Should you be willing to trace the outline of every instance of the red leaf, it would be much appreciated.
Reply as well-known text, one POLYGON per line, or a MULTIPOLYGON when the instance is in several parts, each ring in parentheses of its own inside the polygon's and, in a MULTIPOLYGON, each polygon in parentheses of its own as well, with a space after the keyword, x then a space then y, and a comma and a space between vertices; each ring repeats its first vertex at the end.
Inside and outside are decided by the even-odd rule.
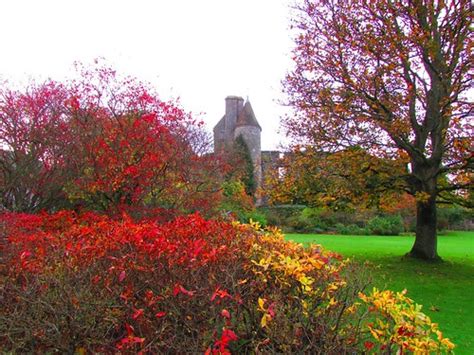
POLYGON ((23 260, 28 257, 32 255, 33 254, 29 251, 25 251, 20 254, 20 259, 23 260))
POLYGON ((221 299, 226 297, 231 298, 232 298, 229 293, 225 290, 221 290, 220 288, 217 288, 213 294, 211 298, 211 301, 214 301, 217 297, 221 298, 221 299))
POLYGON ((102 278, 98 275, 95 275, 92 279, 92 283, 95 284, 97 284, 101 279, 102 278))
POLYGON ((267 311, 268 311, 269 315, 273 318, 275 317, 275 302, 273 302, 269 307, 267 311))
POLYGON ((224 309, 221 312, 221 316, 227 319, 230 319, 231 318, 230 313, 228 310, 224 309))
POLYGON ((182 285, 178 284, 176 284, 173 290, 173 295, 176 296, 181 293, 182 293, 190 297, 191 297, 194 295, 194 291, 189 291, 185 289, 182 285))
POLYGON ((125 279, 126 275, 126 272, 124 271, 122 271, 119 276, 119 282, 121 282, 125 279))
POLYGON ((132 316, 132 318, 136 320, 137 319, 141 317, 144 313, 144 310, 143 309, 140 309, 136 310, 132 316))
POLYGON ((365 341, 364 343, 364 347, 368 350, 371 350, 375 345, 374 343, 369 341, 365 341))
POLYGON ((126 322, 125 327, 127 331, 127 335, 129 336, 132 336, 134 332, 134 328, 130 325, 127 323, 126 322))

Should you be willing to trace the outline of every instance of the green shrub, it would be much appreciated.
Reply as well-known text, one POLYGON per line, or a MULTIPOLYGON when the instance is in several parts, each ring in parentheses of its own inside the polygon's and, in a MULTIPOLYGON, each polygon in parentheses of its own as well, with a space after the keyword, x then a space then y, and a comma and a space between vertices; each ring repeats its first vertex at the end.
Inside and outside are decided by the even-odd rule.
POLYGON ((261 227, 266 227, 268 223, 265 214, 264 214, 258 210, 253 210, 251 211, 243 212, 239 219, 240 223, 250 223, 251 221, 259 223, 261 227))
POLYGON ((326 231, 330 230, 335 228, 336 224, 340 223, 345 224, 340 219, 340 214, 330 210, 326 210, 321 208, 306 208, 301 212, 301 216, 308 219, 313 221, 313 225, 318 229, 326 231))
MULTIPOLYGON (((341 211, 333 211, 321 208, 307 207, 299 205, 270 206, 258 209, 266 218, 268 225, 277 226, 286 232, 309 233, 336 233, 346 235, 398 235, 403 232, 415 232, 416 226, 416 216, 412 213, 376 215, 376 210, 361 210, 353 212, 341 211)), ((473 228, 474 214, 471 210, 457 206, 438 208, 438 230, 468 230, 473 228)), ((249 221, 245 218, 240 221, 249 221)))
POLYGON ((273 209, 266 207, 260 207, 256 209, 258 210, 257 211, 264 215, 266 220, 267 220, 267 225, 274 226, 281 226, 281 218, 279 214, 273 209))
POLYGON ((404 231, 403 225, 403 221, 400 215, 391 215, 389 216, 377 216, 369 220, 367 227, 371 234, 378 235, 398 235, 404 231))
POLYGON ((285 223, 282 227, 284 231, 290 232, 309 233, 313 232, 313 231, 315 227, 310 219, 304 217, 300 215, 294 215, 296 216, 291 216, 285 219, 285 223))
POLYGON ((467 230, 472 227, 472 224, 474 219, 474 215, 473 211, 459 206, 449 206, 451 207, 438 208, 437 215, 437 226, 438 230, 467 230))
POLYGON ((276 206, 268 207, 267 210, 271 211, 276 214, 283 220, 292 216, 298 215, 302 213, 302 211, 307 207, 303 205, 280 205, 276 206))
POLYGON ((241 181, 237 180, 230 180, 228 181, 224 181, 221 186, 222 188, 223 199, 219 206, 219 209, 224 216, 231 216, 236 219, 243 222, 248 220, 247 216, 246 218, 247 213, 250 213, 255 210, 254 202, 252 197, 246 194, 245 187, 241 181))
POLYGON ((335 211, 319 208, 307 208, 302 211, 302 215, 312 220, 315 227, 325 231, 336 231, 341 228, 341 224, 351 231, 345 233, 360 235, 358 234, 367 234, 368 230, 366 229, 367 223, 370 219, 374 217, 375 211, 371 210, 362 210, 353 212, 343 211, 335 211))
POLYGON ((338 223, 335 228, 338 234, 347 235, 366 235, 370 234, 370 231, 366 228, 360 227, 354 224, 347 225, 347 226, 340 223, 338 223))
POLYGON ((331 218, 332 212, 324 210, 320 208, 305 208, 301 213, 302 217, 311 221, 312 228, 314 231, 318 231, 322 232, 330 230, 334 223, 331 218))
POLYGON ((276 226, 285 230, 286 231, 298 231, 307 230, 300 225, 306 223, 298 221, 298 217, 305 208, 305 206, 299 205, 276 205, 278 206, 265 207, 261 207, 257 210, 263 214, 266 218, 268 225, 276 226))

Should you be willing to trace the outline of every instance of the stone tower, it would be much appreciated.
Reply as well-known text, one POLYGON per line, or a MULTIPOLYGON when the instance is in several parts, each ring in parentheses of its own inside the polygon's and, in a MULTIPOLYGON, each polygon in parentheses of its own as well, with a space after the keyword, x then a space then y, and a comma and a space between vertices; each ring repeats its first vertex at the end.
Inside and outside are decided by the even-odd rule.
POLYGON ((215 153, 222 153, 232 147, 234 142, 237 137, 242 136, 249 149, 254 169, 254 177, 258 190, 262 185, 261 147, 261 128, 256 118, 251 105, 249 101, 245 102, 243 98, 236 96, 228 96, 225 100, 225 114, 213 129, 214 137, 214 149, 215 153))

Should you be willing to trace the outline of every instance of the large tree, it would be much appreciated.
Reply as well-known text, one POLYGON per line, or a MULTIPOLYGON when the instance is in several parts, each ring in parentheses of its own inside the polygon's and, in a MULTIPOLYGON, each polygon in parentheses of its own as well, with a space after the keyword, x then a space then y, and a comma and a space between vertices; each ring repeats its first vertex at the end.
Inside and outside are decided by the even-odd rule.
POLYGON ((417 223, 415 243, 410 252, 411 256, 427 259, 437 259, 436 212, 436 198, 447 198, 447 192, 472 187, 472 145, 473 137, 472 116, 473 36, 470 28, 473 14, 473 6, 469 0, 438 1, 428 0, 390 0, 368 1, 328 0, 301 0, 295 7, 294 27, 296 31, 294 55, 294 68, 285 81, 285 89, 295 114, 287 118, 284 124, 290 136, 321 151, 332 152, 357 145, 382 158, 397 160, 405 157, 410 163, 410 173, 403 177, 408 190, 417 197, 417 223))

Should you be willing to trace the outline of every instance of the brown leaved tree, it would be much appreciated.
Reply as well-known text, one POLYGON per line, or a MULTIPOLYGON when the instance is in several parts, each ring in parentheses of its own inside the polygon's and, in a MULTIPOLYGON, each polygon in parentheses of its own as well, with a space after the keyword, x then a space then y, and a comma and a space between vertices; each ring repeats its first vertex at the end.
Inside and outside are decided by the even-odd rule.
POLYGON ((406 156, 410 165, 409 173, 403 176, 407 190, 417 198, 417 216, 416 239, 410 255, 417 258, 437 259, 436 210, 437 200, 469 193, 473 180, 473 134, 472 117, 473 37, 472 28, 473 6, 469 0, 436 1, 432 0, 391 0, 369 1, 333 0, 302 0, 296 5, 293 24, 295 31, 294 68, 283 83, 290 103, 296 113, 286 118, 283 125, 296 142, 311 145, 313 149, 328 152, 334 152, 354 146, 362 147, 372 154, 389 159, 406 156))

